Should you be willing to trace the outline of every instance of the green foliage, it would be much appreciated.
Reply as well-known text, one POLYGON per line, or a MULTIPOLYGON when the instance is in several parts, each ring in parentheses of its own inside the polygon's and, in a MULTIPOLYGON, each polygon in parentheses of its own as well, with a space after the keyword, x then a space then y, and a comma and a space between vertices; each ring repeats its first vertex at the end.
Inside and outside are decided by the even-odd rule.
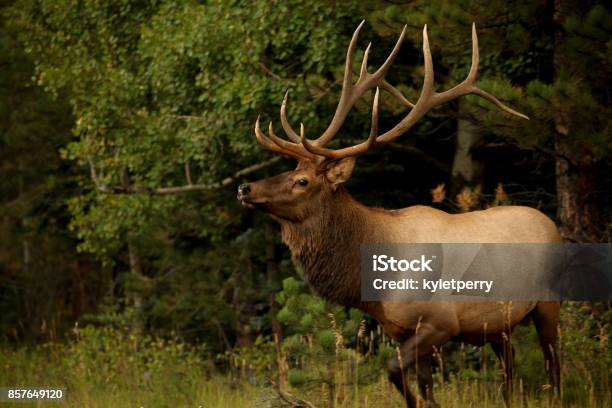
MULTIPOLYGON (((612 335, 612 328, 610 324, 610 311, 600 304, 601 308, 579 302, 569 302, 562 305, 559 335, 559 357, 561 366, 563 403, 568 406, 603 406, 612 396, 612 381, 609 374, 610 360, 612 356, 612 350, 609 346, 609 340, 612 335)), ((512 335, 512 341, 515 349, 516 367, 516 384, 520 384, 520 392, 529 394, 533 404, 540 403, 546 405, 550 385, 544 369, 544 362, 534 325, 517 326, 512 335)), ((446 375, 455 380, 500 384, 499 364, 490 347, 461 346, 449 345, 445 346, 441 360, 446 375)))
POLYGON ((271 378, 275 377, 278 368, 276 364, 275 344, 272 340, 260 335, 255 339, 254 344, 250 347, 242 347, 235 349, 232 352, 228 351, 221 359, 227 359, 230 363, 230 369, 234 372, 238 372, 245 377, 249 376, 251 380, 258 379, 260 384, 264 384, 266 378, 271 378))
POLYGON ((202 375, 202 360, 197 351, 176 340, 154 339, 136 332, 123 332, 109 327, 99 328, 89 326, 82 329, 75 329, 76 340, 69 352, 67 361, 68 369, 80 373, 79 377, 96 387, 102 388, 112 381, 117 372, 131 372, 139 387, 150 387, 161 386, 165 378, 176 378, 187 384, 202 375))
MULTIPOLYGON (((343 52, 346 22, 354 20, 358 10, 354 2, 345 2, 329 10, 324 3, 278 2, 273 5, 266 1, 244 3, 208 2, 205 6, 192 1, 143 3, 121 2, 112 4, 64 2, 55 0, 35 1, 24 0, 13 10, 30 54, 35 57, 37 83, 52 93, 67 92, 76 121, 72 131, 79 138, 64 150, 65 157, 87 166, 91 162, 98 170, 99 182, 105 185, 135 184, 146 187, 185 183, 181 169, 189 162, 195 183, 206 183, 223 178, 242 166, 261 158, 261 151, 251 134, 255 116, 275 117, 283 92, 289 88, 297 95, 308 94, 307 78, 310 74, 331 76, 329 71, 340 64, 343 52)), ((147 236, 160 227, 155 221, 167 217, 186 203, 182 200, 157 200, 154 204, 145 197, 131 198, 106 197, 97 194, 76 199, 72 204, 73 224, 83 242, 80 249, 109 258, 125 235, 147 236)), ((318 127, 318 114, 309 99, 292 99, 291 114, 318 127)), ((218 213, 200 227, 207 233, 218 233, 220 226, 210 221, 218 217, 218 213)), ((209 214, 223 201, 211 194, 205 198, 212 206, 202 210, 209 214)))
POLYGON ((0 349, 0 381, 4 384, 11 384, 23 386, 42 384, 46 386, 63 388, 66 399, 62 405, 72 407, 119 407, 140 406, 167 407, 180 405, 189 406, 205 405, 220 407, 246 406, 258 395, 248 383, 230 387, 228 380, 216 375, 204 347, 192 347, 174 338, 164 339, 147 336, 138 331, 103 327, 88 326, 84 328, 74 328, 74 338, 68 343, 49 343, 33 349, 22 348, 14 350, 2 345, 0 349))
MULTIPOLYGON (((370 58, 372 67, 384 59, 403 24, 408 23, 408 38, 388 79, 414 100, 422 84, 421 27, 427 22, 436 65, 436 83, 444 90, 466 76, 471 52, 469 44, 470 24, 476 20, 481 46, 480 85, 532 118, 528 121, 511 120, 477 97, 429 115, 399 144, 423 153, 408 157, 388 150, 363 157, 354 178, 357 197, 386 207, 428 202, 430 187, 448 174, 430 174, 418 158, 429 155, 447 163, 452 159, 456 120, 465 115, 487 129, 487 140, 519 145, 514 152, 530 154, 530 149, 553 153, 546 164, 553 167, 555 115, 567 116, 576 143, 585 146, 598 160, 610 158, 610 10, 598 3, 555 27, 547 2, 416 1, 405 4, 353 2, 18 0, 0 11, 0 330, 11 338, 54 339, 70 321, 93 322, 102 327, 77 329, 75 340, 63 346, 53 343, 33 350, 1 351, 0 384, 65 383, 71 391, 70 406, 250 406, 256 398, 252 387, 238 381, 238 391, 230 389, 225 378, 208 380, 212 360, 264 383, 263 377, 275 377, 278 364, 287 363, 287 382, 314 401, 337 406, 399 405, 397 395, 390 392, 382 369, 394 347, 379 331, 367 331, 362 313, 329 304, 308 292, 302 280, 288 277, 275 297, 281 307, 275 317, 272 294, 281 286, 281 278, 293 273, 286 251, 265 232, 267 226, 260 215, 251 215, 236 203, 233 186, 184 196, 115 195, 97 192, 90 171, 95 170, 99 185, 152 188, 187 184, 184 168, 189 168, 195 184, 215 183, 264 157, 251 132, 256 116, 275 121, 282 96, 290 89, 289 120, 306 124, 307 136, 314 136, 326 126, 336 104, 347 42, 362 16, 368 17, 354 65, 359 63, 368 39, 375 39, 370 58), (280 351, 272 340, 272 320, 276 317, 286 330, 280 351), (554 42, 560 30, 566 36, 561 44, 554 42), (245 338, 253 347, 234 347, 245 338), (206 351, 185 344, 206 344, 206 351), (103 263, 91 263, 90 253, 103 263)), ((567 402, 587 400, 591 407, 610 397, 607 318, 568 308, 565 318, 569 328, 563 336, 567 402)), ((450 349, 437 375, 436 391, 447 406, 464 406, 482 397, 499 399, 495 363, 489 351, 473 348, 450 349)), ((520 372, 532 406, 545 405, 536 387, 545 382, 533 330, 522 329, 516 334, 520 372)), ((542 186, 547 170, 487 169, 489 178, 506 176, 513 181, 534 174, 535 185, 524 187, 528 194, 543 190, 548 201, 553 202, 554 186, 542 186)), ((359 102, 339 136, 362 137, 369 121, 369 101, 359 102)), ((381 128, 388 128, 407 113, 386 95, 381 105, 381 128)))
MULTIPOLYGON (((204 346, 192 347, 173 337, 163 338, 149 336, 118 323, 114 328, 89 326, 73 329, 71 341, 64 343, 53 342, 31 348, 14 348, 0 344, 0 382, 4 384, 43 384, 65 388, 67 407, 142 406, 163 407, 167 406, 207 404, 216 407, 247 407, 281 400, 263 381, 256 381, 257 387, 253 386, 252 370, 254 350, 243 350, 243 356, 237 356, 230 375, 219 374, 211 362, 210 350, 204 346)), ((293 395, 309 400, 317 406, 332 403, 340 407, 404 406, 399 394, 389 388, 385 373, 379 369, 368 371, 371 363, 348 346, 342 353, 332 350, 329 359, 311 359, 299 364, 294 360, 309 347, 302 343, 298 336, 290 336, 282 346, 293 364, 287 375, 293 395), (297 347, 292 349, 291 342, 297 342, 297 347)), ((563 406, 574 408, 592 408, 606 406, 612 391, 609 374, 612 352, 609 343, 611 333, 609 312, 593 313, 580 303, 564 305, 560 340, 563 387, 563 406)), ((503 407, 500 391, 501 377, 498 364, 488 348, 460 347, 453 351, 445 348, 437 360, 444 368, 444 374, 436 373, 434 377, 434 391, 439 402, 457 408, 478 401, 484 406, 503 407)), ((513 335, 517 358, 516 399, 531 407, 548 407, 546 379, 533 327, 520 327, 513 335)), ((261 338, 253 348, 262 350, 261 358, 272 355, 273 345, 261 338)), ((372 360, 384 362, 393 348, 389 345, 383 345, 372 360)))
MULTIPOLYGON (((446 89, 464 79, 471 61, 470 26, 475 21, 478 30, 480 50, 479 86, 530 116, 531 121, 513 120, 509 127, 509 115, 502 115, 487 102, 479 98, 471 98, 467 112, 477 124, 483 124, 494 136, 514 140, 524 146, 549 146, 553 144, 554 115, 569 117, 568 125, 572 132, 572 138, 600 159, 611 155, 610 107, 608 90, 611 73, 610 56, 612 27, 610 10, 600 3, 582 7, 584 15, 579 12, 568 16, 563 25, 565 40, 556 42, 550 6, 547 2, 522 1, 516 2, 494 1, 484 5, 480 2, 439 0, 435 1, 417 1, 402 5, 382 3, 371 14, 382 34, 398 32, 403 24, 409 24, 408 32, 417 44, 421 43, 421 32, 412 28, 427 24, 436 68, 436 82, 446 89), (554 61, 555 55, 562 55, 562 59, 554 61)), ((417 84, 422 73, 416 69, 417 84)))
POLYGON ((141 304, 141 319, 154 330, 177 329, 190 339, 205 338, 222 349, 235 340, 233 320, 241 319, 257 333, 266 329, 268 319, 259 312, 265 304, 269 284, 253 278, 264 272, 260 221, 250 219, 234 199, 231 189, 189 194, 178 197, 150 197, 146 195, 110 195, 97 192, 88 172, 95 169, 99 185, 121 186, 132 185, 147 188, 187 184, 184 169, 188 164, 194 184, 212 184, 263 158, 264 152, 253 138, 252 127, 257 115, 275 119, 285 90, 292 90, 290 116, 307 122, 313 132, 321 128, 333 108, 327 103, 312 104, 341 74, 344 46, 360 15, 358 2, 351 1, 329 7, 327 2, 223 2, 165 1, 149 3, 123 1, 103 4, 96 1, 20 0, 7 13, 35 64, 35 83, 58 98, 65 98, 72 112, 72 139, 59 144, 64 158, 80 166, 79 192, 68 200, 71 233, 78 239, 79 252, 95 255, 111 273, 106 275, 111 298, 141 304))
POLYGON ((290 385, 306 395, 321 389, 321 384, 330 401, 336 402, 350 394, 354 396, 360 385, 370 384, 377 381, 391 351, 388 341, 380 341, 379 335, 366 330, 366 318, 360 311, 333 305, 310 293, 304 286, 304 282, 293 277, 283 280, 283 289, 276 297, 282 307, 277 316, 280 322, 285 325, 286 335, 281 346, 288 366, 287 378, 290 385))
POLYGON ((78 170, 74 165, 62 160, 58 150, 73 139, 70 129, 73 123, 68 104, 63 99, 55 100, 30 81, 34 71, 34 62, 25 52, 18 28, 11 24, 7 9, 13 2, 1 1, 0 6, 0 329, 1 337, 15 341, 48 338, 63 332, 69 319, 92 308, 103 292, 104 286, 96 273, 83 277, 78 286, 72 286, 72 280, 87 269, 95 270, 88 256, 76 254, 74 239, 66 229, 69 222, 66 200, 81 191, 75 181, 78 170))
POLYGON ((568 401, 574 402, 591 401, 595 403, 604 396, 612 399, 612 379, 610 375, 610 369, 612 362, 612 348, 609 341, 612 337, 612 311, 603 305, 593 308, 585 304, 577 302, 573 302, 565 305, 561 329, 561 358, 564 363, 564 373, 566 385, 565 396, 568 401))

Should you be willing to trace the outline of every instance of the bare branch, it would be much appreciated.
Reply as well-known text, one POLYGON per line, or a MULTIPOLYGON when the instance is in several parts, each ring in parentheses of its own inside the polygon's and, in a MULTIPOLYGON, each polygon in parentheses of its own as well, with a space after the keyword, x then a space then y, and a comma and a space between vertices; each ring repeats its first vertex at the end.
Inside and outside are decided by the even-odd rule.
POLYGON ((201 116, 187 115, 166 115, 163 117, 175 120, 179 120, 192 121, 190 120, 197 121, 203 121, 207 119, 201 116))
POLYGON ((266 379, 271 383, 280 399, 282 399, 285 403, 289 404, 289 406, 297 408, 316 408, 315 405, 308 401, 297 397, 289 392, 282 390, 278 384, 270 378, 266 379))
POLYGON ((131 185, 125 186, 108 186, 100 183, 93 161, 89 158, 90 174, 93 182, 99 192, 111 194, 138 194, 161 195, 172 195, 198 191, 208 191, 222 188, 230 185, 240 178, 268 167, 280 161, 282 157, 278 156, 265 161, 242 169, 238 171, 231 176, 217 182, 206 184, 190 184, 182 186, 163 187, 155 188, 131 185))
MULTIPOLYGON (((392 142, 387 145, 391 150, 411 155, 431 165, 437 169, 441 172, 446 174, 450 174, 451 170, 448 164, 434 157, 422 150, 410 145, 402 144, 396 142, 392 142)), ((349 139, 346 143, 354 144, 362 142, 356 139, 349 139)))
POLYGON ((189 161, 187 160, 185 163, 184 167, 185 175, 187 182, 187 183, 189 186, 193 185, 191 174, 189 161))
POLYGON ((398 151, 404 153, 410 154, 433 166, 443 173, 450 174, 450 166, 442 161, 441 161, 421 150, 413 146, 401 144, 394 142, 392 142, 388 145, 391 150, 398 151))
POLYGON ((264 63, 260 62, 258 62, 259 67, 269 76, 278 81, 282 81, 284 79, 280 77, 280 76, 276 74, 267 67, 264 63))
POLYGON ((91 158, 88 158, 88 162, 90 169, 90 176, 96 187, 97 188, 101 187, 98 181, 97 173, 95 167, 91 158))

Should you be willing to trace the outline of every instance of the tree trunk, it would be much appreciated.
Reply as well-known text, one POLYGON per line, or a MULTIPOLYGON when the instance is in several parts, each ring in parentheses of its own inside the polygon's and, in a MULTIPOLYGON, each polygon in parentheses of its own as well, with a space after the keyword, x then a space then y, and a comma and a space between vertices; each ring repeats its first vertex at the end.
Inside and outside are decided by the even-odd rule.
POLYGON ((473 147, 478 144, 482 137, 479 127, 473 123, 464 111, 464 101, 460 101, 459 106, 455 155, 452 164, 451 177, 450 196, 453 197, 467 187, 473 190, 477 189, 482 185, 483 177, 483 163, 479 160, 473 157, 472 152, 473 147))
MULTIPOLYGON (((135 279, 142 280, 142 271, 140 257, 137 252, 133 244, 129 243, 128 242, 129 262, 130 268, 130 272, 135 279)), ((134 306, 136 309, 140 309, 142 305, 142 299, 140 293, 129 293, 134 306)))
POLYGON ((286 359, 281 347, 281 343, 283 336, 282 327, 276 317, 278 310, 278 306, 276 300, 276 290, 273 290, 275 283, 275 278, 278 274, 278 264, 276 258, 276 227, 272 220, 267 219, 265 228, 266 250, 266 265, 267 277, 269 312, 277 359, 278 373, 278 386, 280 390, 287 389, 287 380, 286 359))
MULTIPOLYGON (((133 243, 129 233, 128 232, 127 243, 129 262, 130 272, 133 276, 131 277, 141 282, 143 276, 142 274, 141 259, 133 243)), ((135 308, 140 309, 142 305, 142 298, 140 294, 136 292, 128 293, 127 294, 131 299, 135 308)), ((126 189, 130 184, 130 175, 127 167, 124 166, 122 176, 122 184, 126 189)))
POLYGON ((255 334, 252 329, 251 322, 252 317, 255 316, 254 304, 245 296, 246 288, 252 287, 253 283, 252 274, 252 266, 250 265, 240 274, 235 275, 235 284, 232 305, 232 307, 236 314, 236 320, 234 323, 234 327, 236 339, 235 348, 251 348, 254 344, 255 334))
POLYGON ((80 318, 82 314, 84 309, 85 297, 85 288, 83 275, 80 263, 78 259, 77 259, 72 262, 72 283, 71 302, 72 316, 75 323, 80 318))
POLYGON ((600 220, 600 209, 596 198, 593 193, 597 187, 595 161, 591 159, 588 151, 578 148, 571 140, 571 131, 562 125, 565 121, 561 114, 555 118, 555 147, 557 155, 556 162, 557 216, 559 220, 561 234, 564 239, 575 242, 598 242, 601 234, 597 226, 600 220))
MULTIPOLYGON (((594 156, 587 146, 575 137, 572 131, 572 121, 567 111, 562 106, 558 106, 554 115, 556 162, 557 216, 560 223, 560 231, 564 239, 576 242, 595 242, 599 240, 600 232, 597 226, 601 218, 601 210, 594 194, 597 185, 596 174, 596 161, 594 156)), ((566 40, 563 25, 567 16, 572 15, 581 15, 585 6, 583 2, 572 0, 555 0, 554 22, 556 27, 554 56, 555 78, 561 78, 561 73, 568 61, 563 51, 566 40)))

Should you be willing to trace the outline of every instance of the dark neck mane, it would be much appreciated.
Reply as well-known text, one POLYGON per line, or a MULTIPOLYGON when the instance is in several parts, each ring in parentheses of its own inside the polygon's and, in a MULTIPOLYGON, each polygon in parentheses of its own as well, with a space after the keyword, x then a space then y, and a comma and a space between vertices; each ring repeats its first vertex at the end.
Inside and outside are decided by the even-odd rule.
POLYGON ((366 228, 365 207, 353 200, 341 186, 333 195, 320 204, 320 213, 311 217, 304 223, 281 222, 283 240, 289 247, 293 257, 303 268, 306 281, 317 293, 326 299, 336 303, 348 306, 358 306, 360 299, 360 244, 364 241, 366 228))

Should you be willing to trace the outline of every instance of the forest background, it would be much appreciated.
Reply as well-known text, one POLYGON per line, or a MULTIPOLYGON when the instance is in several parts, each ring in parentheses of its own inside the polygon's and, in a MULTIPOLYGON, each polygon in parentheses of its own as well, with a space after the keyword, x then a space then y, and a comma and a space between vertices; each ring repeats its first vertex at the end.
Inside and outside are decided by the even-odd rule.
MULTIPOLYGON (((256 117, 276 122, 284 93, 290 89, 289 117, 292 123, 304 122, 313 136, 326 127, 337 105, 347 44, 358 23, 365 18, 356 64, 371 41, 370 65, 381 64, 405 24, 408 36, 386 79, 415 100, 422 84, 421 31, 428 24, 438 87, 444 90, 465 78, 471 61, 470 24, 476 23, 481 51, 480 85, 532 119, 526 122, 501 113, 485 101, 469 97, 434 111, 394 144, 360 158, 348 188, 362 203, 392 208, 424 203, 453 213, 516 203, 536 207, 554 219, 567 242, 610 242, 612 231, 612 144, 611 113, 612 13, 609 2, 597 1, 308 1, 183 1, 0 0, 0 345, 0 384, 59 385, 71 390, 67 402, 76 406, 143 405, 160 406, 206 401, 211 406, 308 403, 325 406, 376 406, 380 398, 399 406, 399 400, 382 379, 385 357, 394 346, 365 315, 328 304, 310 293, 279 237, 277 225, 265 215, 244 209, 235 198, 237 185, 291 168, 292 160, 276 158, 257 144, 252 131, 256 117)), ((601 304, 566 304, 562 319, 565 403, 592 407, 610 400, 610 308, 601 304)), ((476 400, 499 404, 498 374, 491 351, 451 345, 437 363, 437 389, 450 406, 476 400)), ((526 404, 545 404, 547 385, 531 328, 518 332, 521 395, 526 404)), ((354 108, 337 141, 344 146, 363 138, 369 128, 371 94, 354 108)), ((405 114, 404 107, 385 95, 381 102, 381 128, 389 128, 405 114)))

